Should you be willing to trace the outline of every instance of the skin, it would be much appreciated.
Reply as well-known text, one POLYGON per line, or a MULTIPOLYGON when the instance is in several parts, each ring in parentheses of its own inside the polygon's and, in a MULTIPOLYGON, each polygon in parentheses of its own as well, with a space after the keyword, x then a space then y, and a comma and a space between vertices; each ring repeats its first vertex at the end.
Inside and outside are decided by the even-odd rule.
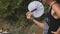
POLYGON ((60 34, 60 26, 56 32, 51 32, 55 34, 60 34))
MULTIPOLYGON (((48 4, 49 6, 52 6, 51 14, 55 19, 59 19, 60 18, 60 7, 58 3, 55 3, 53 0, 49 0, 49 1, 48 0, 43 0, 44 3, 48 4), (53 4, 53 7, 52 4, 53 4), (53 3, 54 3, 54 4, 53 3)), ((44 23, 43 22, 40 22, 34 19, 32 16, 31 12, 28 12, 26 14, 27 19, 29 19, 32 20, 35 24, 37 24, 37 26, 44 28, 44 23)), ((59 34, 60 33, 60 26, 56 32, 51 32, 55 34, 59 34)))
POLYGON ((27 19, 30 19, 31 20, 40 27, 44 28, 44 23, 40 22, 36 20, 32 17, 31 18, 32 14, 32 13, 28 11, 26 14, 27 19))

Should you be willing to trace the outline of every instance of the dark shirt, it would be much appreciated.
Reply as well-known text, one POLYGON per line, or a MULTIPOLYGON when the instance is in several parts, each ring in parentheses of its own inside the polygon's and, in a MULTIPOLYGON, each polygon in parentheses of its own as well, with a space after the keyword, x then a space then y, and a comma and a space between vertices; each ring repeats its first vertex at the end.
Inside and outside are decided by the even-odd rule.
POLYGON ((57 30, 60 26, 60 19, 55 19, 51 14, 51 9, 53 8, 50 7, 47 12, 46 15, 45 20, 48 25, 49 25, 49 29, 47 34, 52 34, 51 31, 56 32, 54 31, 58 31, 57 30))

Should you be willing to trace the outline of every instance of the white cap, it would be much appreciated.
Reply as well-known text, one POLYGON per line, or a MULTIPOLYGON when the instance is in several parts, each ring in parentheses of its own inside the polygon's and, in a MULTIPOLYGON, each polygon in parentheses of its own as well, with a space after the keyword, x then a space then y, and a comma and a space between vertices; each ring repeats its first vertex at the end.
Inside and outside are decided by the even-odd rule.
POLYGON ((39 1, 34 1, 32 2, 28 5, 28 9, 29 11, 33 11, 32 13, 33 17, 38 18, 41 17, 43 14, 44 13, 44 7, 43 4, 40 2, 39 1), (36 10, 34 10, 35 8, 36 10), (33 11, 34 10, 34 11, 33 11))

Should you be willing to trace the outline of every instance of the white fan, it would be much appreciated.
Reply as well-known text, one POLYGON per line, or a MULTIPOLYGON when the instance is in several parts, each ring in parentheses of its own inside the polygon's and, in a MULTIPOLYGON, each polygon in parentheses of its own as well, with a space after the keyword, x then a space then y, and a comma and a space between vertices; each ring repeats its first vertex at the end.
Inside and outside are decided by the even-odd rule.
POLYGON ((36 18, 37 18, 41 17, 44 13, 44 7, 42 3, 38 1, 34 1, 30 3, 29 2, 28 9, 31 13, 32 11, 32 16, 36 18))

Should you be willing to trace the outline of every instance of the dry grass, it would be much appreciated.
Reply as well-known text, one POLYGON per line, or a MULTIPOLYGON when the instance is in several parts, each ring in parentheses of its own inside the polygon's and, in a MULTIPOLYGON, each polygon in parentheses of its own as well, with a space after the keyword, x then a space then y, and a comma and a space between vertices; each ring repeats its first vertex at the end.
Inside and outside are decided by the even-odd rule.
MULTIPOLYGON (((42 34, 43 29, 34 24, 32 26, 28 27, 23 30, 24 32, 21 33, 28 34, 42 34)), ((4 24, 3 23, 7 22, 2 19, 0 19, 0 30, 4 24)))
POLYGON ((25 34, 42 34, 43 30, 42 28, 38 27, 38 26, 33 24, 33 25, 25 29, 25 34))

